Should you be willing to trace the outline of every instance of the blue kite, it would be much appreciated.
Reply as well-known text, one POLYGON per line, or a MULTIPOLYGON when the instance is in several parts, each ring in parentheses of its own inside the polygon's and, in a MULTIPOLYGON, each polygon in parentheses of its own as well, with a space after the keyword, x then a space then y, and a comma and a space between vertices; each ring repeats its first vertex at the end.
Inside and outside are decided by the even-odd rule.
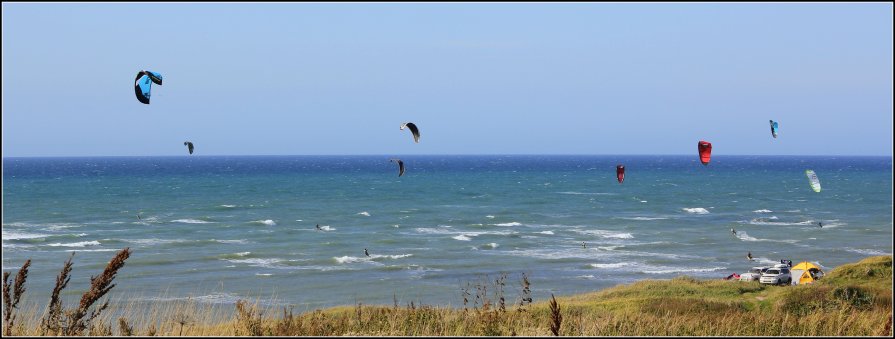
POLYGON ((142 70, 136 75, 135 86, 135 93, 137 98, 141 103, 146 104, 150 104, 150 97, 151 83, 155 83, 162 86, 162 77, 159 73, 142 70))

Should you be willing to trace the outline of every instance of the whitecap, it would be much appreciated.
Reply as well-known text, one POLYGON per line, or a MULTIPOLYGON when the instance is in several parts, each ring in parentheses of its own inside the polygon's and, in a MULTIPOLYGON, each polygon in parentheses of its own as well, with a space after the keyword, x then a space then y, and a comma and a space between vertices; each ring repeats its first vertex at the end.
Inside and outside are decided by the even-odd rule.
POLYGON ((768 258, 760 257, 754 257, 753 260, 754 261, 759 263, 771 265, 778 264, 780 263, 779 260, 773 260, 768 258))
POLYGON ((413 255, 414 254, 405 254, 391 255, 387 255, 371 254, 369 258, 372 260, 381 259, 379 258, 393 259, 397 259, 409 257, 413 255))
POLYGON ((495 218, 495 216, 491 215, 487 215, 484 217, 491 219, 495 218))
MULTIPOLYGON (((72 224, 48 224, 44 226, 47 226, 46 230, 55 231, 70 228, 80 227, 80 225, 72 224)), ((113 225, 116 222, 112 222, 113 225)))
MULTIPOLYGON (((221 303, 224 304, 234 304, 241 300, 246 299, 229 293, 214 293, 209 295, 182 297, 150 297, 142 299, 153 302, 160 301, 194 300, 202 303, 217 304, 221 303)), ((265 301, 260 303, 266 303, 265 301)))
POLYGON ((147 239, 142 239, 124 240, 129 242, 141 245, 155 245, 175 243, 179 242, 183 242, 186 240, 178 239, 162 239, 151 238, 147 239))
POLYGON ((426 234, 451 234, 456 233, 449 230, 444 229, 440 228, 415 228, 416 232, 426 234))
POLYGON ((495 226, 521 226, 522 224, 518 222, 510 222, 508 223, 504 223, 492 224, 495 226))
POLYGON ((797 240, 779 239, 765 239, 757 238, 750 236, 745 232, 741 231, 737 232, 736 237, 744 241, 757 241, 774 242, 778 242, 794 244, 795 243, 799 241, 797 240))
POLYGON ((100 245, 100 241, 82 241, 84 242, 66 243, 59 243, 47 244, 47 246, 58 247, 80 247, 91 246, 100 245))
POLYGON ((325 231, 332 231, 336 230, 336 229, 328 225, 324 225, 326 226, 320 226, 320 230, 325 231))
POLYGON ((555 232, 547 230, 549 231, 545 231, 537 232, 536 233, 548 235, 554 235, 554 233, 555 232))
POLYGON ((357 213, 357 215, 371 216, 370 215, 370 213, 365 211, 357 213))
POLYGON ((635 237, 630 233, 612 231, 604 230, 572 230, 575 232, 582 234, 591 235, 595 235, 603 238, 626 239, 631 239, 635 237))
POLYGON ((22 232, 18 232, 4 229, 2 231, 2 239, 5 240, 31 239, 44 238, 52 235, 44 234, 38 234, 22 232))
POLYGON ((793 222, 782 222, 766 221, 775 219, 771 219, 757 218, 759 219, 754 219, 749 222, 749 224, 754 225, 760 225, 783 226, 798 226, 811 225, 816 226, 816 223, 811 221, 793 222))
POLYGON ((761 209, 753 211, 755 213, 772 213, 773 211, 766 209, 761 209))
POLYGON ((361 262, 369 261, 372 259, 368 258, 364 258, 349 256, 343 256, 341 257, 334 257, 337 263, 342 264, 348 263, 361 262))
POLYGON ((489 243, 482 246, 484 247, 487 247, 493 249, 499 247, 499 244, 492 242, 493 243, 489 243))
POLYGON ((465 235, 460 234, 462 235, 459 235, 452 237, 453 239, 463 241, 469 241, 472 239, 465 235))
POLYGON ((637 216, 639 217, 622 217, 619 219, 633 220, 642 221, 661 220, 665 220, 670 218, 662 217, 643 217, 637 216))
POLYGON ((642 203, 646 203, 649 201, 643 200, 639 201, 642 203))
POLYGON ((427 234, 450 235, 458 235, 472 236, 487 235, 509 235, 518 233, 513 231, 454 231, 445 227, 440 227, 438 228, 416 228, 415 230, 419 233, 427 234))
POLYGON ((892 254, 888 253, 878 250, 870 249, 861 249, 847 248, 843 248, 847 251, 860 254, 874 256, 886 255, 890 255, 892 254))
POLYGON ((681 208, 688 213, 695 214, 706 214, 710 213, 709 211, 704 208, 699 207, 695 208, 681 208))
POLYGON ((590 264, 591 267, 598 268, 618 268, 631 265, 628 263, 612 263, 610 264, 590 264))
POLYGON ((238 206, 236 205, 229 205, 223 204, 225 205, 219 205, 219 207, 228 208, 234 208, 238 206))
MULTIPOLYGON (((196 224, 202 224, 215 223, 209 221, 194 219, 178 219, 176 220, 172 220, 171 222, 181 223, 196 224)), ((149 219, 145 219, 145 221, 149 221, 149 219)))
POLYGON ((611 255, 604 253, 582 249, 578 247, 576 248, 537 248, 521 250, 520 249, 508 250, 496 253, 499 253, 509 255, 516 257, 543 259, 551 260, 564 259, 601 259, 611 255))
POLYGON ((249 223, 256 224, 261 224, 269 226, 275 226, 276 224, 273 220, 269 219, 265 220, 260 220, 252 221, 249 223))
POLYGON ((726 267, 697 268, 687 268, 683 267, 681 268, 660 268, 648 269, 642 270, 643 273, 650 274, 659 274, 678 273, 682 273, 695 272, 693 273, 702 272, 709 272, 727 269, 726 267))
POLYGON ((613 193, 593 192, 583 192, 568 191, 564 192, 554 192, 558 194, 579 195, 614 195, 617 193, 613 193))
POLYGON ((243 244, 247 243, 247 241, 242 239, 230 240, 218 240, 212 239, 212 241, 215 241, 219 243, 238 244, 243 244))
POLYGON ((272 274, 268 273, 257 273, 254 275, 259 276, 272 276, 272 274))
POLYGON ((742 240, 747 241, 759 241, 759 239, 750 236, 745 232, 741 231, 737 233, 736 232, 736 237, 742 240))
POLYGON ((278 263, 282 262, 282 259, 274 258, 251 258, 247 259, 221 259, 228 261, 232 263, 238 263, 247 264, 250 266, 260 267, 267 268, 284 268, 278 263))
POLYGON ((4 243, 2 247, 4 251, 5 250, 15 249, 24 248, 30 248, 34 247, 33 245, 23 244, 6 244, 4 243))

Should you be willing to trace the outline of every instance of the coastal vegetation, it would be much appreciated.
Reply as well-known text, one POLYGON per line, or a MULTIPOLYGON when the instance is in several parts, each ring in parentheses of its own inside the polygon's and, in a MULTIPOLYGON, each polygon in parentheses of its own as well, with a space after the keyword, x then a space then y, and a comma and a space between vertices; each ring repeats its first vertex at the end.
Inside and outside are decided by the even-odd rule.
POLYGON ((229 310, 192 300, 175 302, 161 301, 145 306, 125 302, 110 306, 108 297, 101 301, 115 285, 112 281, 130 254, 129 248, 116 254, 101 274, 91 278, 90 289, 82 295, 79 303, 66 307, 59 294, 68 284, 72 258, 64 263, 48 306, 21 307, 30 261, 26 261, 11 281, 11 272, 5 272, 3 285, 4 335, 185 336, 366 336, 742 336, 892 336, 892 256, 878 256, 839 266, 813 284, 794 286, 770 286, 752 282, 695 279, 683 276, 668 280, 646 280, 590 293, 539 300, 532 300, 532 287, 526 275, 522 275, 518 284, 521 292, 515 297, 504 293, 509 278, 506 274, 469 283, 458 293, 463 307, 431 306, 413 302, 400 304, 396 299, 392 305, 351 305, 296 313, 293 307, 263 306, 260 300, 240 300, 229 310))

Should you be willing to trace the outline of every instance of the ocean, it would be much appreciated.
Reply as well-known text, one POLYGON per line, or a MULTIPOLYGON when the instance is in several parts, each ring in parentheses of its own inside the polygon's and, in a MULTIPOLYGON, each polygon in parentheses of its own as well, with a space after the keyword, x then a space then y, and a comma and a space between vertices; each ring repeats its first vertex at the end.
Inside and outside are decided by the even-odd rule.
POLYGON ((562 156, 558 155, 430 156, 401 156, 407 171, 401 178, 391 156, 231 156, 3 158, 2 269, 14 273, 27 258, 32 260, 25 297, 45 306, 64 261, 74 252, 72 278, 63 298, 73 300, 88 288, 90 276, 99 275, 116 251, 129 246, 133 251, 110 293, 114 300, 156 301, 187 300, 226 305, 244 299, 309 308, 340 305, 409 303, 461 307, 463 286, 506 275, 507 302, 519 301, 522 273, 528 277, 535 300, 598 290, 644 279, 669 279, 683 275, 704 279, 719 279, 757 265, 778 263, 782 259, 817 262, 828 270, 866 257, 893 254, 892 157, 715 155, 706 167, 694 156, 562 156), (814 169, 823 188, 816 194, 810 187, 804 170, 814 169), (616 182, 615 165, 626 166, 625 183, 616 182), (755 261, 745 259, 750 251, 755 261))

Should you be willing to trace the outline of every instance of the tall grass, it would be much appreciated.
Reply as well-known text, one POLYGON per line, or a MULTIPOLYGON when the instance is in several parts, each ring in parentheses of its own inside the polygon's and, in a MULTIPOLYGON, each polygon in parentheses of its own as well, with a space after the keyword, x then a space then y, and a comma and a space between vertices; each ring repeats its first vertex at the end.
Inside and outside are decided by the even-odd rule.
MULTIPOLYGON (((812 285, 802 286, 764 286, 754 282, 703 280, 684 277, 661 281, 642 281, 597 292, 537 301, 531 299, 531 285, 527 275, 522 275, 516 302, 506 303, 506 274, 493 279, 485 277, 461 287, 461 297, 465 300, 463 308, 435 307, 412 301, 400 307, 396 296, 393 305, 373 306, 357 302, 353 305, 296 313, 292 307, 266 306, 259 300, 240 300, 229 310, 190 299, 173 302, 156 301, 147 306, 131 301, 110 306, 109 300, 92 307, 115 286, 111 282, 131 252, 125 251, 117 254, 99 277, 92 278, 91 290, 84 294, 77 308, 64 310, 57 295, 67 284, 71 268, 71 256, 60 273, 50 304, 41 314, 38 307, 18 309, 15 289, 4 283, 4 308, 10 319, 21 319, 14 325, 4 321, 4 332, 14 335, 223 336, 333 336, 337 335, 418 336, 827 336, 892 336, 891 256, 870 258, 855 264, 843 265, 812 285)), ((27 274, 20 271, 22 291, 27 274)))
POLYGON ((14 281, 14 285, 10 285, 9 280, 10 272, 4 272, 3 277, 2 294, 4 302, 4 324, 5 328, 4 335, 12 335, 12 330, 16 317, 14 311, 18 306, 25 291, 24 285, 27 278, 28 271, 31 261, 29 258, 19 270, 14 281), (12 295, 10 295, 10 287, 13 291, 12 295))

